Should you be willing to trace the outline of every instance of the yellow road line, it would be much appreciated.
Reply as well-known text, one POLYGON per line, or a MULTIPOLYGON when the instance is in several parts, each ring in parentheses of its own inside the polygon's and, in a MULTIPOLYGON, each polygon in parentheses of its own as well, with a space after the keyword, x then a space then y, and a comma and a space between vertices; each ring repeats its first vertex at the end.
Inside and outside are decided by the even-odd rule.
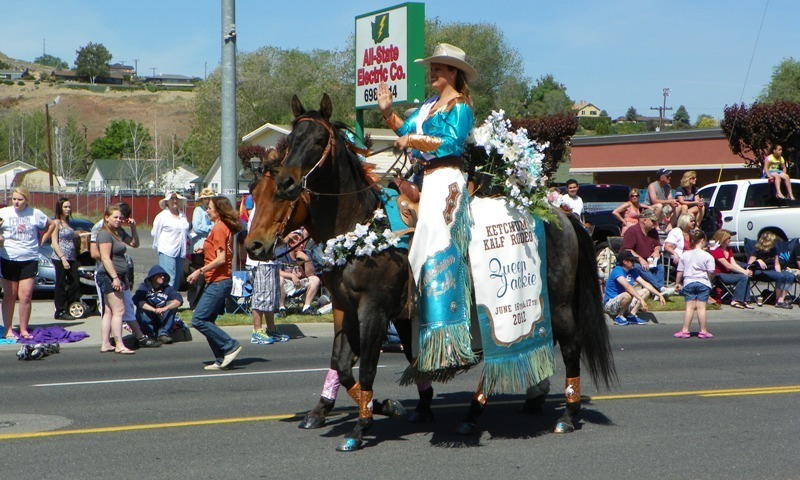
MULTIPOLYGON (((148 430, 220 425, 238 423, 290 420, 295 419, 299 420, 300 416, 296 414, 275 415, 204 420, 166 423, 117 426, 108 427, 11 434, 0 435, 0 441, 15 440, 76 435, 113 433, 148 430)), ((671 392, 593 396, 584 397, 589 402, 599 401, 641 399, 694 396, 707 397, 763 395, 794 393, 800 393, 800 385, 761 387, 734 389, 704 390, 677 392, 671 392)), ((500 402, 488 402, 494 405, 499 405, 518 402, 509 400, 500 402)), ((457 406, 465 406, 466 404, 444 405, 435 408, 451 408, 457 406)), ((346 414, 349 408, 333 414, 346 414)))
POLYGON ((63 430, 0 435, 0 441, 62 436, 90 434, 112 433, 132 431, 191 427, 253 422, 274 421, 286 420, 300 418, 295 414, 278 415, 247 417, 179 422, 133 425, 67 430, 63 430))
POLYGON ((695 396, 701 396, 705 397, 716 396, 729 396, 780 393, 789 393, 800 392, 800 385, 794 386, 761 387, 737 389, 703 390, 694 391, 633 394, 610 395, 604 396, 589 396, 590 401, 618 400, 650 398, 672 397, 695 396))

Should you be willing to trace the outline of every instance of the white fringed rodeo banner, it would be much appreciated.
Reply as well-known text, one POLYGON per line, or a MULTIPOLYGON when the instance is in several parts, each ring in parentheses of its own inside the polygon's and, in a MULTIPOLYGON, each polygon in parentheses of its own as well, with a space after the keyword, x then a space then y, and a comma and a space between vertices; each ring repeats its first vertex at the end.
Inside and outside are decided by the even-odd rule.
POLYGON ((470 205, 474 223, 469 251, 475 295, 484 352, 483 390, 485 394, 521 393, 553 374, 554 370, 553 336, 550 318, 547 285, 544 225, 542 221, 511 207, 502 198, 473 198, 470 205))

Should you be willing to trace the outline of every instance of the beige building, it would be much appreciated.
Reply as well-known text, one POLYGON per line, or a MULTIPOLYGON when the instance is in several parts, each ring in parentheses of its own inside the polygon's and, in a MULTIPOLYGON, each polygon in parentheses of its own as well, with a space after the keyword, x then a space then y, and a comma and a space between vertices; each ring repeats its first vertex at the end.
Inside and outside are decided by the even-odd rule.
POLYGON ((574 104, 573 108, 577 113, 575 114, 579 117, 588 117, 592 118, 599 117, 602 111, 601 109, 594 105, 584 101, 574 104))

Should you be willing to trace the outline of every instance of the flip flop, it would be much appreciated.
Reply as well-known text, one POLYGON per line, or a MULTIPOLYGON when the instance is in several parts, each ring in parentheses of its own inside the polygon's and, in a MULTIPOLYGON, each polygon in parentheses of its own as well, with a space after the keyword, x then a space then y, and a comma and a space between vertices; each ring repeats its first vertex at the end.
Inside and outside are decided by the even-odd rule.
POLYGON ((686 339, 691 337, 691 333, 690 332, 686 332, 680 331, 673 334, 674 338, 686 339))
POLYGON ((32 334, 28 333, 24 333, 26 334, 20 334, 20 338, 25 339, 32 339, 34 338, 32 334))
POLYGON ((748 309, 753 310, 755 307, 747 303, 743 303, 745 304, 742 304, 745 309, 748 309))
POLYGON ((733 308, 740 309, 746 309, 746 306, 742 304, 738 303, 731 302, 730 306, 733 308))
POLYGON ((115 353, 119 354, 128 355, 132 355, 136 353, 135 351, 129 349, 125 349, 123 350, 115 350, 115 353))
POLYGON ((111 353, 115 352, 114 346, 109 349, 101 349, 100 352, 103 353, 111 353))
POLYGON ((701 339, 710 339, 714 337, 711 333, 705 333, 702 332, 698 333, 698 338, 701 339))

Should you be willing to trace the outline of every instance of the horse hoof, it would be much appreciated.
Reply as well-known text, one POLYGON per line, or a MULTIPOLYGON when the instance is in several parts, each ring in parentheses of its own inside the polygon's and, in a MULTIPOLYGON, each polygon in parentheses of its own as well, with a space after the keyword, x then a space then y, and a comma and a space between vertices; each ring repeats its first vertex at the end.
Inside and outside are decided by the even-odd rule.
POLYGON ((455 432, 460 435, 470 435, 474 434, 478 431, 477 424, 470 422, 463 422, 459 424, 455 432))
POLYGON ((380 414, 391 417, 399 417, 404 416, 408 413, 406 410, 398 400, 387 399, 381 403, 380 414))
POLYGON ((408 422, 415 424, 425 424, 433 422, 433 415, 432 411, 419 412, 415 411, 408 416, 408 422))
POLYGON ((361 448, 364 443, 360 440, 349 438, 345 438, 336 448, 337 451, 342 452, 348 452, 355 451, 361 448))
POLYGON ((574 432, 574 426, 571 424, 559 421, 556 426, 554 430, 554 433, 569 433, 574 432))
POLYGON ((314 416, 307 414, 297 427, 303 429, 315 429, 322 428, 325 424, 326 421, 324 417, 314 416))

